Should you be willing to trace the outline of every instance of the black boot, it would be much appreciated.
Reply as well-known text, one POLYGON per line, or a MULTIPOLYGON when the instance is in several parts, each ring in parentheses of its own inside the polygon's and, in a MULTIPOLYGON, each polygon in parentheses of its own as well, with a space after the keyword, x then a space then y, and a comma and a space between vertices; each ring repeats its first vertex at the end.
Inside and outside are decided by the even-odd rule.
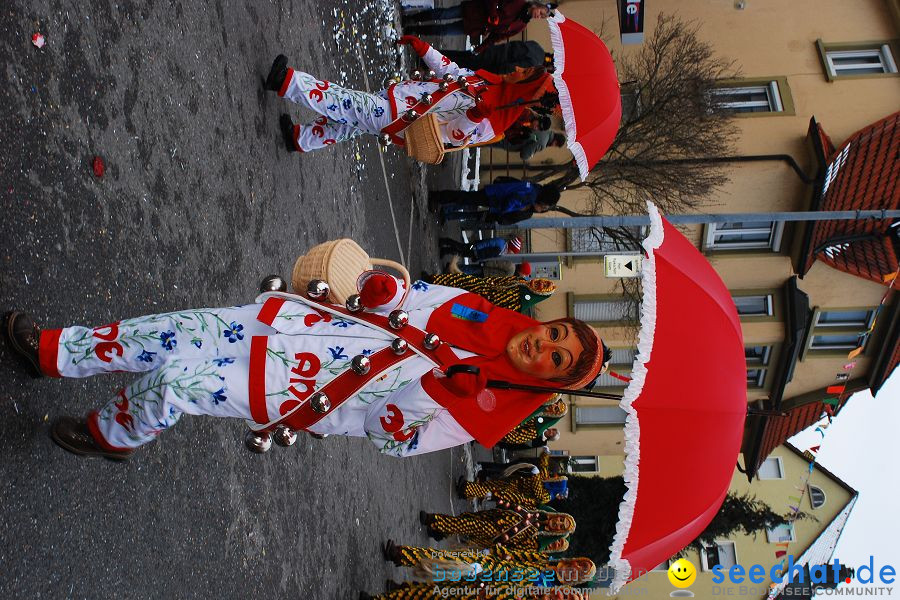
POLYGON ((383 545, 382 550, 384 559, 393 563, 397 566, 400 566, 401 558, 399 550, 395 543, 389 538, 383 545))
POLYGON ((102 447, 92 435, 85 421, 69 417, 62 417, 53 424, 51 434, 52 440, 65 450, 82 456, 106 458, 117 461, 126 461, 134 454, 134 450, 112 450, 102 447))
POLYGON ((294 125, 289 115, 287 114, 281 114, 279 121, 279 126, 285 146, 289 152, 296 152, 298 151, 294 135, 294 125))
POLYGON ((6 334, 9 345, 20 358, 28 373, 34 378, 39 378, 43 376, 40 368, 39 353, 40 329, 28 314, 17 311, 12 311, 6 315, 6 334))
POLYGON ((437 530, 430 526, 428 526, 426 530, 428 536, 436 541, 440 541, 447 537, 443 533, 437 530))
POLYGON ((419 519, 421 524, 426 526, 430 526, 434 521, 434 515, 423 510, 419 511, 419 519))
POLYGON ((274 60, 264 84, 266 90, 277 92, 280 90, 287 76, 288 71, 287 62, 287 57, 280 53, 274 60))

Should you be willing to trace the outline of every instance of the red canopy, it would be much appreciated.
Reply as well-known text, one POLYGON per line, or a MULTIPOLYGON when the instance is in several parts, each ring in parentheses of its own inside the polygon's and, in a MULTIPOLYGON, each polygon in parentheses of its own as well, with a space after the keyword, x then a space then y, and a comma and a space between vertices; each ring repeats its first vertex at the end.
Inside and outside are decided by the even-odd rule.
POLYGON ((612 587, 616 589, 674 555, 698 536, 717 513, 729 489, 741 444, 747 407, 745 355, 739 317, 726 286, 700 252, 650 205, 651 232, 643 244, 649 256, 643 263, 643 295, 638 353, 621 405, 628 413, 625 429, 626 444, 625 481, 628 489, 619 510, 619 520, 609 563, 617 572, 612 587))
POLYGON ((596 164, 609 148, 618 130, 621 118, 621 98, 618 80, 614 63, 607 47, 592 31, 564 16, 558 10, 553 18, 548 19, 554 56, 554 82, 558 91, 568 140, 568 146, 575 158, 582 180, 586 179, 591 167, 596 164))

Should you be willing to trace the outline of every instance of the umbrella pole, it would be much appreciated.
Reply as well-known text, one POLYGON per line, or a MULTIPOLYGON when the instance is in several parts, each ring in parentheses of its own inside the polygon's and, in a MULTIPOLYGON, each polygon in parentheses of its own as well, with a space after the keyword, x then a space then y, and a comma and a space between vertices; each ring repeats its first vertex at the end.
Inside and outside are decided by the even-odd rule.
POLYGON ((589 390, 575 390, 558 387, 550 387, 516 384, 501 380, 487 380, 487 388, 541 392, 558 393, 614 400, 621 400, 623 396, 615 394, 598 392, 594 392, 589 390))

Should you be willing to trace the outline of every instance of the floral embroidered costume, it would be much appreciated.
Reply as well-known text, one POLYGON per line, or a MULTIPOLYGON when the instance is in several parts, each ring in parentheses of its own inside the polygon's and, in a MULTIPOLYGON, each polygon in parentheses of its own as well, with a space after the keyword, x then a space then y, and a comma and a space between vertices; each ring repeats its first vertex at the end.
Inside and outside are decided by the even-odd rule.
POLYGON ((354 314, 342 307, 285 294, 271 293, 260 296, 255 304, 226 308, 188 310, 123 320, 94 329, 77 326, 40 332, 39 353, 40 370, 48 376, 81 377, 118 370, 144 374, 88 418, 89 432, 101 447, 111 452, 128 451, 154 439, 159 433, 175 424, 184 413, 245 418, 256 430, 271 430, 279 425, 320 434, 336 434, 369 438, 381 452, 396 456, 407 456, 451 447, 475 439, 488 447, 548 398, 549 394, 495 390, 490 406, 480 405, 477 396, 450 384, 457 379, 443 376, 441 371, 454 364, 478 366, 487 377, 539 384, 543 381, 516 370, 505 355, 503 343, 514 334, 537 323, 520 314, 494 307, 474 294, 416 281, 406 296, 401 291, 375 308, 354 314), (397 331, 388 326, 386 315, 402 301, 410 323, 397 331), (312 394, 327 392, 331 405, 321 412, 311 407, 312 394), (350 369, 353 357, 369 358, 372 367, 364 375, 350 369), (443 339, 431 350, 423 342, 426 329, 443 339), (392 345, 399 337, 409 345, 405 352, 397 353, 392 345))
POLYGON ((267 81, 267 87, 295 103, 308 107, 321 115, 310 124, 294 125, 288 135, 297 151, 306 152, 318 149, 365 134, 377 135, 388 134, 393 144, 404 145, 404 124, 398 122, 401 113, 414 108, 420 115, 426 112, 436 115, 443 142, 450 146, 487 143, 500 138, 504 132, 519 116, 525 108, 516 103, 529 101, 540 95, 553 82, 548 74, 541 74, 529 83, 506 82, 503 77, 482 71, 476 72, 462 68, 428 44, 412 36, 403 36, 400 43, 409 43, 435 75, 432 79, 400 81, 374 94, 346 88, 280 64, 281 56, 277 58, 267 81), (464 77, 466 86, 455 80, 464 77), (449 76, 450 82, 443 82, 443 76, 449 76))

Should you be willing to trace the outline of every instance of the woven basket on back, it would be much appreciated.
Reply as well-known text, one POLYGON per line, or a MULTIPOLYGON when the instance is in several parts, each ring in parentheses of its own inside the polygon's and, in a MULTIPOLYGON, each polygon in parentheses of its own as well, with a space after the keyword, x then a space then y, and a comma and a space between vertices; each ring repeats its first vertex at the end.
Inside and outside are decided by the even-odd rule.
POLYGON ((446 153, 458 151, 468 147, 464 145, 445 149, 441 136, 437 117, 431 113, 427 113, 413 122, 403 130, 406 150, 409 157, 424 163, 436 165, 441 163, 446 153))
POLYGON ((371 258, 357 243, 347 237, 313 246, 305 255, 301 255, 295 263, 292 274, 292 287, 297 294, 305 294, 309 281, 316 279, 325 280, 330 285, 329 302, 343 304, 349 296, 357 293, 356 279, 365 271, 373 269, 373 265, 390 267, 401 274, 406 284, 406 289, 410 290, 410 275, 404 266, 396 262, 386 259, 371 258))

